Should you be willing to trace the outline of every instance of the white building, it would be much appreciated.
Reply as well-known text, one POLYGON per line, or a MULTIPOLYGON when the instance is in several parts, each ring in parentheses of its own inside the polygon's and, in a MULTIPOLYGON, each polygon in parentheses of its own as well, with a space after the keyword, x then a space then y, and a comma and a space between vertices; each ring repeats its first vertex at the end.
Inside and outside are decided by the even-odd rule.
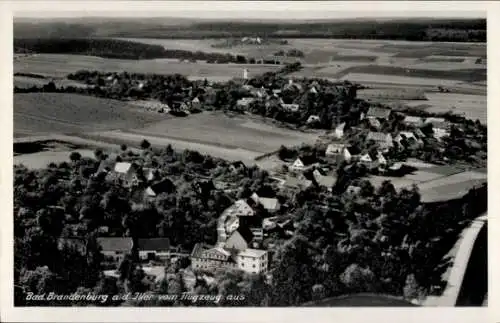
POLYGON ((236 256, 237 268, 245 272, 257 274, 258 273, 266 273, 268 269, 268 254, 266 250, 253 249, 249 248, 245 250, 240 252, 236 256))
POLYGON ((298 157, 290 167, 291 170, 296 171, 303 171, 305 167, 305 166, 301 159, 299 158, 298 157))

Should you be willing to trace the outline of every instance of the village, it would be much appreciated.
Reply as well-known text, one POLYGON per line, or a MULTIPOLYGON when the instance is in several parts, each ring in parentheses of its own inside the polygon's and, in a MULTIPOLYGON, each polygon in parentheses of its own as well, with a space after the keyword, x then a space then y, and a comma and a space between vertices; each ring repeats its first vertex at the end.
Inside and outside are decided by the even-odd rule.
MULTIPOLYGON (((190 251, 171 245, 168 238, 158 237, 154 238, 106 237, 107 230, 105 226, 98 230, 103 235, 97 239, 107 264, 104 273, 111 277, 119 277, 118 268, 125 257, 132 257, 141 264, 146 276, 153 284, 162 280, 168 272, 167 268, 182 259, 189 259, 190 266, 183 265, 182 275, 188 290, 193 291, 197 280, 204 279, 208 284, 214 280, 210 273, 217 269, 226 269, 242 271, 251 274, 264 275, 268 281, 272 280, 272 259, 276 246, 271 243, 264 244, 264 240, 274 234, 288 238, 293 237, 299 225, 288 212, 285 196, 291 196, 314 187, 332 194, 359 194, 361 188, 351 183, 342 191, 333 193, 338 180, 339 168, 363 167, 366 174, 376 174, 388 178, 402 176, 408 171, 405 167, 405 158, 424 146, 424 142, 430 140, 441 148, 444 138, 449 137, 453 123, 442 117, 423 117, 394 111, 387 107, 373 106, 361 113, 355 123, 348 126, 346 121, 332 125, 332 129, 321 136, 313 149, 321 149, 320 158, 310 156, 289 158, 284 150, 294 149, 294 147, 282 147, 276 155, 281 155, 282 166, 267 170, 274 189, 264 196, 259 196, 255 191, 241 194, 241 190, 233 183, 215 178, 211 175, 193 174, 202 181, 194 184, 200 192, 218 188, 236 200, 219 215, 216 227, 217 242, 211 245, 203 241, 198 241, 190 251), (397 119, 399 131, 394 132, 386 125, 397 119)), ((131 200, 153 201, 159 196, 176 192, 176 186, 168 176, 162 176, 163 170, 151 166, 143 167, 132 158, 125 162, 118 157, 102 160, 94 176, 104 175, 106 180, 134 192, 131 200)), ((307 84, 291 79, 280 89, 262 87, 256 88, 248 84, 248 71, 245 69, 241 88, 251 95, 239 99, 235 105, 244 111, 257 100, 265 106, 275 105, 288 113, 301 113, 301 105, 297 103, 284 103, 281 93, 289 90, 302 92, 306 95, 316 95, 325 89, 315 81, 307 84)), ((137 104, 160 113, 175 112, 188 114, 198 112, 213 103, 214 97, 211 86, 202 87, 203 95, 195 96, 190 102, 176 102, 171 106, 157 102, 153 105, 148 101, 136 101, 137 104)), ((251 166, 236 161, 229 164, 229 171, 234 172, 243 171, 251 166)), ((321 121, 321 116, 312 114, 307 117, 306 125, 312 127, 321 121)), ((105 79, 112 86, 118 82, 111 75, 105 79)), ((322 205, 322 201, 315 201, 318 206, 328 208, 328 204, 322 205)), ((136 83, 139 89, 147 85, 143 83, 136 83)), ((145 143, 143 148, 149 148, 149 144, 145 143)), ((73 239, 64 238, 65 243, 73 239)), ((308 147, 295 147, 300 150, 308 147)))

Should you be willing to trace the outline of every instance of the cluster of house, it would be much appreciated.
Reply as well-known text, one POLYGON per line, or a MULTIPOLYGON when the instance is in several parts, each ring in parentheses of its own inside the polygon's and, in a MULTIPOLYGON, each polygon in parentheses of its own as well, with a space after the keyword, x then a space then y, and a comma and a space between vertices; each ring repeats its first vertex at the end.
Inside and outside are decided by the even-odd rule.
MULTIPOLYGON (((97 242, 101 249, 101 253, 104 255, 105 261, 116 265, 122 261, 127 255, 135 257, 139 260, 145 261, 152 260, 156 260, 165 261, 169 259, 171 254, 171 246, 168 238, 152 238, 138 239, 135 241, 130 237, 103 237, 97 238, 97 242)), ((87 254, 87 239, 78 237, 71 237, 69 238, 60 238, 58 242, 58 247, 62 248, 69 245, 75 248, 82 254, 87 254)))
MULTIPOLYGON (((250 97, 244 97, 238 100, 236 104, 239 108, 245 109, 249 107, 249 105, 258 100, 264 101, 266 106, 266 107, 273 106, 277 106, 285 111, 292 112, 300 111, 300 105, 296 103, 285 103, 281 97, 282 91, 289 90, 297 91, 302 93, 305 87, 300 83, 290 79, 283 89, 274 89, 270 90, 264 87, 256 88, 247 84, 242 85, 242 88, 246 90, 250 93, 250 97)), ((314 81, 310 86, 305 93, 318 93, 318 89, 319 85, 317 81, 314 81)), ((307 122, 311 124, 320 120, 319 116, 315 115, 311 115, 307 122)))
POLYGON ((280 204, 276 198, 271 198, 261 197, 254 193, 247 199, 242 199, 238 200, 221 214, 218 220, 217 227, 217 241, 214 246, 201 243, 196 244, 191 254, 192 269, 200 271, 212 270, 218 268, 234 269, 256 274, 268 272, 269 262, 269 255, 267 250, 258 249, 262 243, 264 235, 263 230, 263 222, 261 218, 257 216, 258 208, 261 207, 271 214, 279 210, 280 204))
POLYGON ((162 193, 171 193, 175 191, 175 185, 169 178, 160 178, 158 170, 152 168, 142 167, 135 163, 127 162, 118 162, 108 159, 101 161, 94 175, 105 174, 105 180, 121 185, 123 187, 130 189, 143 188, 134 196, 137 198, 154 198, 162 193))
MULTIPOLYGON (((421 147, 426 136, 419 128, 426 124, 431 124, 434 138, 439 140, 444 137, 449 135, 451 124, 443 118, 433 118, 435 117, 424 118, 413 116, 405 116, 402 122, 412 130, 404 131, 399 131, 396 135, 386 132, 380 131, 381 127, 381 120, 388 120, 392 110, 385 108, 372 107, 366 114, 361 116, 361 119, 369 125, 371 130, 366 137, 366 141, 372 141, 376 143, 378 147, 377 152, 370 152, 362 153, 354 148, 341 143, 332 143, 327 146, 325 153, 326 158, 332 158, 339 162, 345 161, 348 162, 356 160, 367 166, 370 169, 378 169, 383 172, 389 164, 384 155, 392 148, 395 147, 399 150, 414 149, 421 147)), ((344 136, 345 122, 335 127, 334 137, 341 140, 344 136)), ((293 164, 300 167, 300 161, 297 161, 293 164)))

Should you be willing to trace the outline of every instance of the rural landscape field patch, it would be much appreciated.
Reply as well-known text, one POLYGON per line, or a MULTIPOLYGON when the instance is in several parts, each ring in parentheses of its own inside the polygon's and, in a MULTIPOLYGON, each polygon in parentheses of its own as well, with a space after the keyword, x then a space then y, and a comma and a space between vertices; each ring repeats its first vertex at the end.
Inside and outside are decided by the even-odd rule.
POLYGON ((303 143, 314 143, 318 135, 284 129, 263 124, 258 121, 250 121, 240 116, 228 117, 221 113, 207 113, 191 115, 185 118, 168 118, 164 120, 135 131, 137 133, 157 136, 167 138, 171 138, 209 145, 214 145, 230 149, 247 149, 253 151, 264 153, 270 152, 278 149, 280 145, 293 146, 303 143))
POLYGON ((158 115, 140 112, 130 107, 125 103, 117 100, 104 99, 81 95, 61 93, 27 93, 14 95, 14 133, 70 133, 120 128, 132 128, 144 125, 150 122, 157 121, 158 115))
POLYGON ((52 76, 63 77, 80 70, 98 70, 102 72, 117 72, 126 71, 130 73, 147 73, 162 74, 166 75, 171 74, 182 74, 188 77, 199 77, 211 79, 242 77, 242 70, 245 68, 249 69, 249 73, 254 75, 279 69, 279 66, 267 65, 255 65, 217 64, 195 63, 180 62, 175 60, 160 59, 144 60, 128 60, 101 58, 89 56, 77 55, 41 54, 34 56, 30 56, 15 62, 14 67, 14 72, 25 73, 33 73, 52 76))

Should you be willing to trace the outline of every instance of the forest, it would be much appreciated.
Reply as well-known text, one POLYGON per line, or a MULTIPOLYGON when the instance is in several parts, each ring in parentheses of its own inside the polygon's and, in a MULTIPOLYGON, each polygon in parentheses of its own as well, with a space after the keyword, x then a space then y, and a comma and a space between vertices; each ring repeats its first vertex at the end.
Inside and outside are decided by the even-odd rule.
POLYGON ((168 23, 169 18, 144 20, 136 18, 128 19, 104 19, 83 21, 68 19, 63 22, 59 21, 46 21, 35 24, 29 21, 14 21, 14 38, 45 38, 49 37, 58 38, 106 37, 194 39, 212 38, 253 37, 257 35, 267 38, 335 38, 358 39, 373 39, 425 41, 462 42, 486 42, 486 19, 389 19, 382 21, 367 19, 335 20, 292 21, 264 21, 248 22, 223 20, 207 21, 199 20, 183 21, 173 25, 168 23))
POLYGON ((201 60, 213 63, 247 63, 247 57, 240 55, 236 55, 217 53, 207 53, 199 51, 194 52, 190 51, 173 49, 166 49, 162 46, 122 40, 93 38, 14 38, 14 49, 15 53, 27 53, 74 54, 94 56, 106 58, 127 59, 132 60, 165 58, 172 59, 179 59, 193 61, 201 60))

